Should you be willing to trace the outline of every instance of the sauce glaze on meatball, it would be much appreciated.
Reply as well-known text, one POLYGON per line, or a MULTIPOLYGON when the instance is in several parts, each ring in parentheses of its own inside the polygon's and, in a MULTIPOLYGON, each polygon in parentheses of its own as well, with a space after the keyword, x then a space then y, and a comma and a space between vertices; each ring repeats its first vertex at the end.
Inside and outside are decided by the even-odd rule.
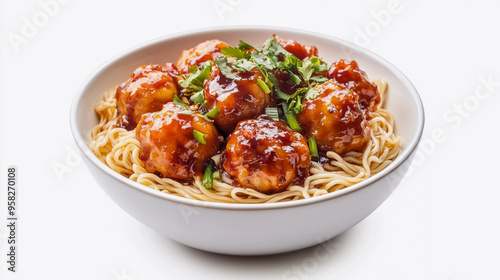
POLYGON ((195 65, 199 68, 205 61, 212 61, 218 57, 222 56, 221 49, 229 46, 224 42, 219 40, 213 39, 215 40, 208 40, 199 44, 191 49, 183 51, 177 62, 177 67, 180 74, 188 74, 191 67, 195 65))
POLYGON ((130 130, 134 129, 144 113, 153 112, 161 110, 164 104, 171 101, 178 92, 176 83, 170 74, 161 65, 142 65, 133 72, 128 80, 120 85, 116 90, 117 110, 118 118, 117 125, 130 130))
POLYGON ((303 45, 291 39, 284 39, 280 38, 276 35, 272 35, 276 40, 284 49, 292 54, 301 60, 308 59, 313 56, 318 56, 318 50, 315 46, 303 45))
POLYGON ((218 115, 214 118, 216 126, 226 135, 232 132, 238 123, 243 120, 254 118, 264 113, 266 105, 271 97, 271 94, 266 94, 256 81, 259 79, 263 80, 265 79, 257 68, 254 68, 250 71, 239 72, 233 69, 233 74, 240 78, 239 80, 230 79, 223 75, 219 68, 215 65, 212 69, 211 76, 209 80, 205 82, 204 88, 205 100, 205 108, 209 111, 217 107, 219 111, 218 115))
POLYGON ((224 171, 234 179, 234 185, 254 189, 263 193, 274 193, 284 191, 290 183, 301 184, 309 174, 310 160, 309 148, 306 140, 300 133, 292 131, 284 123, 265 117, 240 122, 235 130, 228 139, 225 151, 222 155, 221 164, 224 171))
POLYGON ((334 63, 333 63, 328 72, 328 78, 336 81, 340 84, 354 91, 359 97, 360 108, 364 110, 375 111, 380 101, 380 95, 376 85, 370 82, 365 72, 360 69, 356 61, 350 61, 341 59, 334 63))
POLYGON ((303 103, 303 111, 296 117, 306 137, 315 137, 319 150, 325 152, 332 150, 338 154, 342 154, 351 151, 361 151, 366 143, 369 139, 369 128, 367 118, 365 111, 361 109, 359 102, 359 96, 354 92, 333 80, 328 81, 315 87, 320 95, 314 99, 306 99, 303 103))
POLYGON ((159 173, 164 177, 186 180, 191 179, 195 176, 202 175, 205 162, 219 151, 220 141, 218 131, 212 123, 194 114, 187 115, 178 113, 184 110, 171 102, 166 104, 160 112, 157 112, 144 114, 136 129, 136 139, 141 143, 141 150, 140 159, 144 162, 146 170, 151 173, 159 173), (194 129, 205 135, 205 144, 200 143, 193 135, 194 129))

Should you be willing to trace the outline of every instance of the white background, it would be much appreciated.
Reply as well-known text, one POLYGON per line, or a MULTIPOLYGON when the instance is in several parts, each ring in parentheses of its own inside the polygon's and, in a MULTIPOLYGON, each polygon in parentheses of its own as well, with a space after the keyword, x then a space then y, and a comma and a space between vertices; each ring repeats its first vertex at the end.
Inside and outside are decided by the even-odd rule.
POLYGON ((500 100, 500 2, 486 1, 252 1, 246 0, 166 1, 2 1, 0 5, 0 130, 0 191, 0 279, 104 279, 108 280, 191 279, 416 279, 442 280, 500 279, 500 184, 498 179, 500 150, 499 110, 500 100), (244 24, 281 26, 314 31, 338 37, 361 45, 384 57, 407 75, 421 95, 426 111, 426 126, 418 154, 407 177, 389 199, 363 222, 325 244, 329 249, 318 256, 314 247, 280 255, 256 257, 239 257, 218 255, 191 249, 161 236, 133 219, 115 205, 96 184, 81 161, 69 129, 69 108, 75 92, 89 74, 108 59, 140 43, 168 34, 205 27, 244 24), (7 271, 6 175, 8 166, 16 166, 18 171, 17 273, 7 271))

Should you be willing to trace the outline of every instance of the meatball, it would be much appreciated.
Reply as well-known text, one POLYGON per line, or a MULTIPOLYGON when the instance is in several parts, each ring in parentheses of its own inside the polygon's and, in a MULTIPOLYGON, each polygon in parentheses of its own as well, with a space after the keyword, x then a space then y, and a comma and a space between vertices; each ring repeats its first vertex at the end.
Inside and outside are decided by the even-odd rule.
POLYGON ((227 142, 226 148, 221 157, 222 168, 228 175, 234 179, 234 185, 254 189, 263 193, 274 193, 284 191, 291 183, 301 184, 309 174, 310 156, 307 141, 300 133, 292 131, 284 123, 265 117, 240 122, 235 130, 230 136, 227 142))
POLYGON ((183 109, 171 102, 165 105, 161 111, 157 112, 144 114, 136 129, 136 139, 139 140, 141 147, 140 159, 144 162, 146 170, 151 173, 158 173, 165 177, 176 179, 189 179, 202 174, 205 162, 211 157, 217 153, 220 143, 218 132, 213 123, 199 117, 195 114, 179 114, 183 109), (200 142, 194 138, 195 130, 202 134, 204 139, 205 143, 200 142))
POLYGON ((120 85, 116 90, 117 110, 118 118, 117 125, 128 130, 134 129, 144 113, 153 112, 161 110, 163 105, 173 100, 174 96, 178 93, 176 83, 168 71, 159 65, 142 65, 133 72, 128 80, 120 85))
POLYGON ((293 40, 289 39, 282 39, 275 35, 272 36, 277 40, 277 41, 284 49, 292 54, 301 60, 308 59, 313 56, 318 56, 318 51, 316 47, 314 46, 302 45, 293 40))
POLYGON ((207 61, 212 61, 218 57, 222 56, 221 49, 229 46, 224 42, 219 40, 213 39, 215 40, 207 40, 188 50, 184 50, 179 58, 177 62, 177 67, 180 74, 188 74, 190 68, 195 64, 198 68, 202 64, 207 61))
POLYGON ((343 154, 350 151, 361 151, 366 143, 369 139, 369 129, 366 112, 360 108, 359 97, 356 93, 333 80, 328 81, 315 87, 320 95, 314 99, 306 99, 303 103, 303 111, 296 117, 306 138, 315 137, 319 150, 324 152, 333 151, 339 154, 343 154))
POLYGON ((233 69, 233 73, 238 79, 233 79, 225 77, 218 67, 214 66, 212 70, 210 79, 204 83, 205 104, 205 108, 209 111, 217 107, 219 111, 217 116, 214 119, 216 125, 220 130, 226 134, 231 133, 240 121, 255 118, 264 113, 266 105, 269 101, 271 94, 266 94, 262 88, 258 84, 258 79, 265 80, 258 68, 254 68, 250 71, 245 71, 239 72, 233 69))
POLYGON ((359 67, 356 61, 349 61, 341 59, 334 63, 333 63, 328 72, 328 78, 332 79, 354 91, 359 97, 359 101, 361 109, 366 109, 370 111, 375 111, 380 101, 380 95, 376 85, 370 82, 365 72, 359 69, 359 67))

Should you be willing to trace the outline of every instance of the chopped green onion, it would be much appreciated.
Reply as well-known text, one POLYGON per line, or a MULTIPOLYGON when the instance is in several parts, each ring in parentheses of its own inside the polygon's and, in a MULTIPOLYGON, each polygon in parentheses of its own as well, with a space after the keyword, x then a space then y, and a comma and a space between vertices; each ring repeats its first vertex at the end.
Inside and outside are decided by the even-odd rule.
POLYGON ((285 116, 287 120, 289 127, 294 131, 298 132, 302 132, 302 130, 294 114, 290 112, 286 113, 285 112, 285 116))
POLYGON ((279 116, 278 111, 276 107, 266 107, 265 110, 265 114, 270 117, 275 121, 279 121, 279 116))
POLYGON ((218 115, 219 109, 216 107, 212 109, 212 110, 205 114, 207 117, 211 117, 212 118, 218 115))
POLYGON ((270 93, 271 91, 264 81, 258 77, 257 82, 262 89, 266 94, 270 93))
POLYGON ((222 181, 221 175, 219 171, 215 171, 214 173, 213 171, 213 180, 220 181, 222 181))
POLYGON ((189 68, 189 72, 192 74, 196 73, 198 69, 197 65, 193 65, 189 68))
POLYGON ((213 122, 213 120, 209 119, 206 115, 200 114, 196 114, 197 117, 198 115, 198 117, 203 119, 209 122, 213 122))
POLYGON ((302 130, 293 112, 288 110, 288 104, 285 103, 287 102, 282 102, 283 111, 285 115, 287 122, 290 128, 294 131, 298 132, 302 132, 302 130))
POLYGON ((190 110, 185 110, 177 113, 179 114, 188 115, 192 115, 194 112, 190 110))
POLYGON ((204 172, 203 179, 202 183, 205 189, 210 190, 214 190, 213 185, 213 165, 211 161, 206 168, 204 172))
POLYGON ((309 139, 308 137, 308 144, 310 152, 311 157, 314 158, 318 158, 319 156, 318 150, 317 147, 317 143, 314 137, 310 137, 309 139))
POLYGON ((193 130, 193 135, 196 140, 202 144, 206 144, 205 137, 207 137, 207 134, 204 134, 196 130, 193 130))

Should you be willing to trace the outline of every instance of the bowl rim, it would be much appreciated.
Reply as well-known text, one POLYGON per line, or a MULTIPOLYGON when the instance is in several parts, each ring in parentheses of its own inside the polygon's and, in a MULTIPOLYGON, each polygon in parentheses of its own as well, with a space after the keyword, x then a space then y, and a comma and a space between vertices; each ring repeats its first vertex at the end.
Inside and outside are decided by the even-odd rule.
POLYGON ((264 210, 303 206, 317 203, 338 198, 363 189, 384 178, 404 163, 417 147, 423 133, 425 120, 423 103, 416 89, 407 77, 395 66, 377 54, 369 50, 348 41, 332 36, 308 30, 275 26, 253 25, 233 25, 202 28, 178 32, 155 38, 134 46, 112 57, 104 62, 88 75, 86 79, 82 82, 73 98, 70 110, 70 128, 74 139, 79 149, 90 162, 107 175, 126 186, 164 200, 190 206, 207 208, 233 210, 264 210), (198 35, 210 32, 240 32, 246 30, 268 32, 289 32, 322 38, 336 43, 344 47, 366 55, 391 70, 392 74, 409 89, 417 109, 417 130, 415 135, 395 160, 380 172, 361 182, 337 191, 319 196, 300 200, 274 203, 233 203, 201 201, 162 192, 133 181, 119 174, 100 161, 89 148, 79 133, 76 115, 78 107, 84 96, 86 89, 97 76, 106 69, 123 58, 141 49, 173 39, 198 35))

